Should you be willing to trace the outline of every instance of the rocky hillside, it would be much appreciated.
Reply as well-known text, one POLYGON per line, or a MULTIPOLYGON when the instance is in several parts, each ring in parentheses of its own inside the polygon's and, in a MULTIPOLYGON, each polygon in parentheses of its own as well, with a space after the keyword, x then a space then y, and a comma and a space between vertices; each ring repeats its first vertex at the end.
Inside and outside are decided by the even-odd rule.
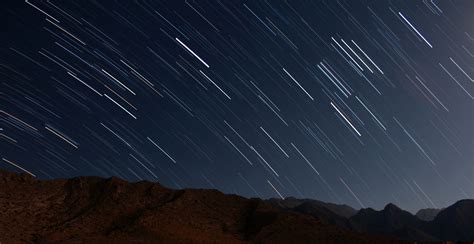
POLYGON ((399 243, 395 238, 378 235, 361 234, 330 224, 326 221, 302 214, 280 210, 259 199, 249 199, 234 195, 227 195, 215 190, 203 190, 193 189, 175 190, 166 188, 157 183, 145 182, 130 183, 117 178, 80 177, 78 178, 41 181, 25 174, 16 174, 0 171, 0 243, 23 242, 105 242, 109 243, 156 242, 243 243, 247 242, 278 243, 399 243))

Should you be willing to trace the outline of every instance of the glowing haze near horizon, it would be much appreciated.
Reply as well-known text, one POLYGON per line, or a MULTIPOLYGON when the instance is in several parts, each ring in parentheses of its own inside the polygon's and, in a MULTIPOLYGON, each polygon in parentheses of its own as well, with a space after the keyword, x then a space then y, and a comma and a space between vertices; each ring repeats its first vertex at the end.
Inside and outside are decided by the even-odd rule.
POLYGON ((445 207, 460 199, 474 197, 474 79, 474 1, 249 1, 45 1, 3 1, 1 11, 2 24, 0 67, 0 168, 18 172, 26 172, 42 179, 69 177, 82 175, 117 176, 133 181, 142 180, 156 181, 173 188, 212 188, 245 196, 311 198, 354 206, 381 208, 390 201, 407 210, 445 207))

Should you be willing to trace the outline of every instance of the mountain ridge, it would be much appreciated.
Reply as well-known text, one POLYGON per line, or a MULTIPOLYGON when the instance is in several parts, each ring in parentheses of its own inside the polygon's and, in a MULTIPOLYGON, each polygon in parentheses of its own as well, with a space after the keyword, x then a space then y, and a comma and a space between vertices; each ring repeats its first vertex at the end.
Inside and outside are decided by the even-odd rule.
POLYGON ((356 243, 411 243, 403 240, 434 241, 445 240, 474 240, 474 199, 462 200, 440 211, 432 221, 425 221, 391 203, 379 211, 369 208, 357 211, 349 206, 341 204, 326 203, 318 200, 289 198, 284 200, 274 199, 263 200, 256 198, 246 198, 232 194, 226 194, 214 189, 169 189, 157 183, 143 181, 131 183, 116 177, 104 178, 89 176, 66 179, 46 180, 39 180, 27 174, 17 174, 0 170, 0 233, 8 233, 0 236, 0 241, 43 242, 86 241, 90 242, 109 241, 122 241, 145 242, 149 241, 172 242, 211 242, 216 241, 230 243, 265 242, 277 241, 284 243, 317 241, 321 243, 347 242, 356 243))
MULTIPOLYGON (((460 200, 448 207, 440 210, 431 211, 432 220, 426 220, 400 208, 392 203, 388 203, 382 210, 375 210, 371 208, 363 208, 345 218, 341 213, 342 209, 346 209, 346 205, 328 203, 316 200, 306 199, 294 199, 290 198, 289 200, 274 199, 266 200, 277 207, 280 207, 286 211, 293 211, 310 215, 316 218, 324 219, 328 222, 337 226, 351 230, 364 233, 379 234, 395 236, 400 239, 411 240, 436 241, 437 240, 474 240, 474 199, 469 199, 460 200), (328 215, 328 211, 333 213, 328 215), (326 207, 330 205, 331 209, 326 207)), ((423 209, 417 212, 419 214, 423 209)))
POLYGON ((270 243, 274 242, 287 243, 317 242, 322 243, 399 243, 395 237, 359 233, 339 227, 300 213, 282 211, 259 199, 254 198, 250 199, 235 195, 222 193, 217 190, 199 189, 169 189, 157 183, 143 181, 133 183, 114 177, 106 179, 92 176, 50 180, 38 180, 27 174, 15 174, 0 170, 0 236, 0 241, 5 243, 58 242, 90 242, 147 243, 151 242, 180 243, 184 242, 213 243, 270 243))

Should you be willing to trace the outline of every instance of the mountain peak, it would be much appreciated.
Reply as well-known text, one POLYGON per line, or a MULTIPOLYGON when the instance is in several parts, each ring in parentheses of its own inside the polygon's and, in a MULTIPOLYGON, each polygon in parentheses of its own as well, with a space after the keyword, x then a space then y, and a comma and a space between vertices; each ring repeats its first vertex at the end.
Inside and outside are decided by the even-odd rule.
POLYGON ((399 207, 392 203, 388 203, 384 208, 383 210, 386 211, 403 211, 403 210, 399 208, 399 207))

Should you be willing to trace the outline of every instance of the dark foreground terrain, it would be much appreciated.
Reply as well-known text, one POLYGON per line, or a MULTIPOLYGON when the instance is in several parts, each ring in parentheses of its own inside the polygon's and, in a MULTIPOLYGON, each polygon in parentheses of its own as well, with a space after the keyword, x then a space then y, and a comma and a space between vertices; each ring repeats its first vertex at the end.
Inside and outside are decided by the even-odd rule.
MULTIPOLYGON (((0 170, 0 243, 37 242, 96 242, 115 243, 160 242, 237 243, 241 242, 286 243, 389 243, 414 242, 402 241, 396 237, 396 233, 371 230, 370 224, 379 223, 380 217, 375 213, 382 213, 371 210, 362 210, 356 213, 346 206, 341 211, 347 216, 340 216, 334 208, 314 205, 294 209, 302 204, 297 204, 290 208, 275 200, 248 199, 235 195, 227 195, 215 190, 204 190, 194 189, 174 190, 166 188, 157 183, 146 182, 130 183, 117 178, 81 177, 76 178, 41 181, 26 174, 15 174, 0 170), (370 217, 359 226, 352 219, 362 213, 370 217), (318 211, 323 211, 324 215, 320 215, 318 211), (369 232, 382 234, 366 234, 369 232)), ((444 222, 447 217, 442 213, 451 209, 446 207, 432 220, 452 225, 450 221, 444 222)), ((455 225, 461 231, 466 231, 470 227, 455 225)), ((472 213, 461 221, 472 221, 472 213)), ((444 224, 439 228, 447 228, 444 224)), ((467 211, 456 209, 453 211, 467 211)))

